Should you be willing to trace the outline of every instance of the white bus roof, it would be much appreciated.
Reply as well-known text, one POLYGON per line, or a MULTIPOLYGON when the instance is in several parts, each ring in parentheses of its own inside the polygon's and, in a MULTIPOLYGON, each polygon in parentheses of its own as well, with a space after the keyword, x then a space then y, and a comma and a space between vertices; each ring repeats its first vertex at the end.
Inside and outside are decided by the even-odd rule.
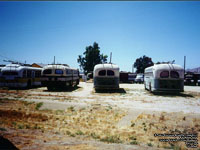
POLYGON ((114 64, 97 64, 96 66, 95 64, 94 70, 106 69, 119 70, 119 69, 118 65, 114 64))
POLYGON ((42 70, 42 68, 33 67, 29 66, 25 66, 18 64, 9 64, 2 68, 2 71, 19 71, 23 69, 27 69, 38 70, 42 70))
POLYGON ((59 64, 51 64, 53 65, 48 65, 43 67, 43 71, 45 69, 69 69, 76 70, 78 69, 72 68, 68 67, 70 66, 59 64))
POLYGON ((149 70, 153 70, 151 69, 156 70, 183 70, 183 69, 180 65, 174 64, 156 64, 153 66, 149 67, 145 69, 145 72, 149 70))

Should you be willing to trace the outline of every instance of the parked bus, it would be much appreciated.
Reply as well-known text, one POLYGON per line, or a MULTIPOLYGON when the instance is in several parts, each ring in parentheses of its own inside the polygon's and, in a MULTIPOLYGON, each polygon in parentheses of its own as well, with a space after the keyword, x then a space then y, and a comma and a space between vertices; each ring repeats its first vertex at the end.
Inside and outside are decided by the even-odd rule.
POLYGON ((53 65, 48 65, 44 67, 43 66, 42 73, 42 85, 47 87, 49 91, 55 88, 63 88, 69 86, 77 86, 79 83, 79 79, 80 79, 79 75, 79 71, 80 70, 71 68, 67 65, 63 64, 51 64, 53 65))
POLYGON ((1 69, 1 77, 0 81, 1 83, 0 85, 6 87, 11 87, 22 88, 26 87, 30 88, 34 86, 40 86, 41 84, 41 68, 32 67, 28 65, 18 64, 9 64, 7 65, 1 69))
POLYGON ((1 71, 4 66, 5 68, 5 65, 0 65, 0 87, 4 86, 3 85, 3 84, 2 81, 3 83, 2 76, 2 75, 1 71))
POLYGON ((117 65, 113 64, 99 64, 94 67, 93 76, 94 87, 96 90, 99 89, 118 89, 119 87, 119 67, 117 65))
POLYGON ((159 64, 152 66, 145 69, 144 82, 145 89, 150 91, 153 92, 159 91, 178 92, 183 92, 184 90, 184 70, 181 66, 173 64, 159 64))

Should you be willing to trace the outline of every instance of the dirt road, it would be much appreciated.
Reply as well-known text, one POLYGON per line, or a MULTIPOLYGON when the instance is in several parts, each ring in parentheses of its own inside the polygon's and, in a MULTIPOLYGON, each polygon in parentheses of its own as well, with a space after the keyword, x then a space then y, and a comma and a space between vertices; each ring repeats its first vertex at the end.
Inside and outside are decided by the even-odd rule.
POLYGON ((77 146, 86 149, 158 149, 162 148, 183 149, 187 149, 185 142, 160 142, 158 137, 153 136, 156 133, 200 133, 200 87, 185 86, 185 92, 174 95, 155 95, 144 90, 143 84, 120 84, 120 90, 112 93, 106 92, 96 93, 93 88, 93 83, 80 82, 78 88, 74 88, 62 91, 48 91, 45 87, 26 90, 14 90, 0 89, 0 108, 1 114, 0 123, 0 133, 8 138, 23 150, 29 148, 34 149, 38 146, 44 149, 67 149, 77 149, 77 146), (26 136, 29 141, 27 145, 23 145, 23 140, 19 143, 15 142, 20 140, 16 138, 15 132, 20 134, 19 138, 26 136), (76 141, 75 144, 59 144, 58 136, 65 140, 76 141), (33 133, 38 133, 41 137, 35 136, 29 136, 33 133), (47 134, 55 138, 46 138, 47 134), (113 143, 112 145, 105 143, 113 143), (42 141, 41 138, 46 140, 42 141), (39 140, 40 142, 35 142, 39 140))

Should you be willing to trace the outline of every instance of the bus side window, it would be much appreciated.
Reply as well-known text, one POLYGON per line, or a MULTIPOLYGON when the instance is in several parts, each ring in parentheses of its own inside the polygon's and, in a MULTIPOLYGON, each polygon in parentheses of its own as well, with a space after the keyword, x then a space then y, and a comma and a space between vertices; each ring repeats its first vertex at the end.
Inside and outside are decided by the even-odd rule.
POLYGON ((74 70, 74 74, 77 74, 77 72, 78 71, 74 70))
POLYGON ((69 70, 69 74, 73 74, 72 70, 69 70))
POLYGON ((41 71, 35 71, 35 77, 40 77, 41 75, 41 71))
POLYGON ((27 77, 31 78, 31 73, 32 71, 31 70, 27 70, 27 77))
POLYGON ((23 72, 23 76, 24 78, 27 77, 27 70, 24 70, 23 72))
POLYGON ((33 79, 35 76, 35 71, 31 71, 31 75, 33 79))

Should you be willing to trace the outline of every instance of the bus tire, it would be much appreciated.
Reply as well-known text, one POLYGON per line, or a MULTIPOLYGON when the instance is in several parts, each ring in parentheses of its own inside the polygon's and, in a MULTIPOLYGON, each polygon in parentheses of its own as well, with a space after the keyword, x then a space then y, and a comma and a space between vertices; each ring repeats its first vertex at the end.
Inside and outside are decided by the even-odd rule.
POLYGON ((152 92, 151 85, 150 83, 149 86, 149 91, 152 92))
POLYGON ((48 91, 52 91, 53 89, 53 87, 49 86, 47 86, 48 91))
POLYGON ((79 83, 79 80, 76 80, 76 87, 79 83))
POLYGON ((146 85, 144 82, 144 86, 145 90, 147 90, 146 85))

